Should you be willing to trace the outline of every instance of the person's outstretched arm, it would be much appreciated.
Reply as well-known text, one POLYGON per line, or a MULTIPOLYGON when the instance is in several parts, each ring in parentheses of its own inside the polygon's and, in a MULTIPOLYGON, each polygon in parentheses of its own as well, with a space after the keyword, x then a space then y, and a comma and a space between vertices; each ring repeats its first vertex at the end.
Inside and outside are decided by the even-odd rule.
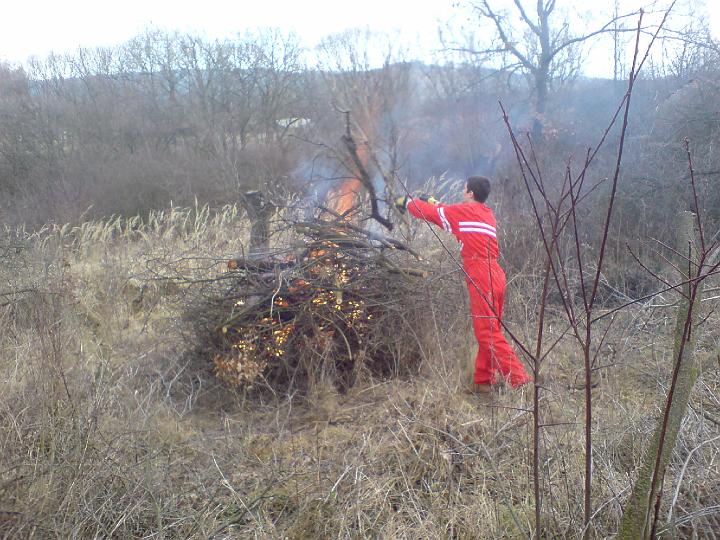
POLYGON ((435 204, 424 201, 418 198, 412 198, 408 197, 405 205, 410 214, 417 218, 422 219, 431 223, 435 224, 452 233, 452 229, 451 224, 445 214, 446 210, 446 206, 439 204, 435 204))

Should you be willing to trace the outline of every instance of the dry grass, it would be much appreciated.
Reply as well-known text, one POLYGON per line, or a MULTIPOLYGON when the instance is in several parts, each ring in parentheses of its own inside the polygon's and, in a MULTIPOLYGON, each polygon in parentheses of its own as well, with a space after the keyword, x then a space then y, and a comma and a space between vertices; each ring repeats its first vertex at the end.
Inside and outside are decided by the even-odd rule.
MULTIPOLYGON (((4 255, 1 286, 29 291, 0 299, 0 419, 0 535, 9 538, 129 537, 152 538, 523 538, 532 532, 530 389, 502 389, 488 399, 464 395, 461 380, 473 348, 460 278, 440 249, 428 254, 440 273, 451 277, 432 282, 426 292, 431 310, 428 327, 416 329, 423 356, 422 375, 408 380, 363 380, 341 395, 330 380, 317 379, 305 396, 234 391, 190 367, 183 354, 177 299, 187 285, 182 276, 218 275, 223 257, 238 254, 248 228, 233 207, 219 211, 174 209, 147 220, 114 220, 46 229, 33 235, 15 234, 21 245, 4 255), (177 262, 178 275, 157 273, 169 259, 177 262)), ((616 529, 623 502, 652 429, 670 369, 668 337, 675 317, 672 307, 635 306, 617 317, 600 359, 600 384, 596 389, 594 535, 610 537, 616 529)), ((719 521, 720 481, 720 377, 718 373, 718 315, 710 312, 700 340, 704 365, 665 486, 667 516, 676 493, 672 516, 681 537, 709 537, 719 521)), ((582 391, 574 388, 581 369, 571 342, 563 340, 546 366, 542 440, 545 538, 577 538, 582 517, 582 391)), ((521 337, 532 332, 536 280, 529 272, 519 272, 508 290, 508 321, 521 337)))

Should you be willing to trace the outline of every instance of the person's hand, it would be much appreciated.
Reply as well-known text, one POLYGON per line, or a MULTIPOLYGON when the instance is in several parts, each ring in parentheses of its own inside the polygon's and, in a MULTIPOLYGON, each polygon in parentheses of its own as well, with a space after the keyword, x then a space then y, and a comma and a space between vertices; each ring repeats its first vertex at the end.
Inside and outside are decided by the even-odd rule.
POLYGON ((396 198, 394 202, 395 207, 402 212, 406 212, 406 205, 408 200, 408 196, 402 196, 397 198, 396 198))
POLYGON ((429 203, 435 205, 439 204, 440 201, 432 196, 432 195, 423 194, 418 197, 419 199, 429 203))

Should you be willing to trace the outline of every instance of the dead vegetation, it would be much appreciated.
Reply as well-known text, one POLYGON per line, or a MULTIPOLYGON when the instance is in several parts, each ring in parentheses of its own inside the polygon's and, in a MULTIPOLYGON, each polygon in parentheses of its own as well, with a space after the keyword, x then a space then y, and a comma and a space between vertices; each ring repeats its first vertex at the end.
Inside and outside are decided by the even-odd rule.
MULTIPOLYGON (((9 538, 126 537, 207 538, 523 538, 533 533, 531 391, 504 389, 487 399, 463 395, 460 381, 473 349, 460 278, 440 251, 424 253, 430 276, 421 287, 399 279, 423 303, 423 316, 403 321, 417 347, 419 375, 385 380, 370 372, 340 390, 328 371, 310 372, 303 392, 233 390, 187 360, 181 311, 201 277, 239 276, 223 272, 226 255, 240 253, 249 227, 231 206, 220 211, 173 209, 146 222, 120 220, 49 229, 21 237, 24 274, 2 268, 3 287, 29 279, 36 292, 10 297, 0 309, 0 373, 5 387, 0 398, 0 535, 9 538), (161 273, 174 260, 176 274, 161 273)), ((615 533, 624 501, 653 428, 657 404, 669 378, 674 302, 669 293, 620 313, 600 357, 599 384, 593 391, 596 415, 594 458, 595 477, 593 535, 604 538, 615 533)), ((717 529, 720 468, 720 377, 718 373, 718 316, 705 301, 699 346, 703 366, 666 480, 663 537, 675 526, 679 538, 717 529)), ((576 388, 583 372, 574 343, 563 338, 547 361, 543 385, 542 478, 545 538, 577 538, 582 522, 583 391, 576 388)), ((529 268, 517 273, 508 290, 508 324, 515 332, 531 325, 535 314, 532 297, 540 279, 529 268)), ((418 228, 412 243, 431 245, 426 230, 418 228)), ((553 327, 549 339, 562 334, 562 326, 553 327)))
POLYGON ((406 246, 343 221, 318 221, 293 223, 281 242, 262 257, 233 259, 228 263, 229 271, 215 279, 206 279, 191 284, 184 298, 184 319, 193 332, 189 335, 188 346, 203 365, 212 365, 214 374, 230 385, 249 388, 258 384, 275 393, 307 392, 309 380, 330 379, 340 389, 347 389, 360 379, 414 374, 420 364, 422 344, 415 329, 426 325, 422 287, 427 274, 421 261, 409 256, 406 246))

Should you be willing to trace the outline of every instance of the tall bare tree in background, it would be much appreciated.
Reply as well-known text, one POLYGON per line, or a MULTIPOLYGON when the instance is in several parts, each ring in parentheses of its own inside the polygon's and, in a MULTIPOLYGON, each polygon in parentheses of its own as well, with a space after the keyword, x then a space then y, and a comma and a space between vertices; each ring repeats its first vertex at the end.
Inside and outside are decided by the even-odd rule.
POLYGON ((300 80, 305 68, 301 60, 301 50, 297 37, 273 30, 248 35, 238 42, 207 42, 195 36, 185 36, 180 40, 181 56, 181 73, 187 82, 190 113, 205 152, 221 163, 227 180, 236 185, 259 187, 288 174, 289 165, 286 158, 290 151, 287 125, 298 112, 301 97, 300 80))
POLYGON ((32 116, 32 102, 30 97, 28 81, 24 70, 0 63, 0 199, 11 195, 23 188, 22 183, 28 179, 34 153, 34 135, 31 124, 26 120, 32 116))
POLYGON ((542 134, 550 89, 555 84, 572 80, 578 75, 582 58, 582 44, 601 34, 613 32, 617 36, 619 32, 634 31, 617 26, 619 21, 632 15, 616 15, 596 28, 583 33, 576 32, 567 12, 558 7, 557 0, 539 0, 532 2, 525 0, 513 0, 511 11, 503 11, 498 0, 481 0, 466 3, 466 7, 477 17, 481 26, 487 24, 493 29, 489 38, 482 37, 476 40, 473 32, 466 45, 448 44, 449 49, 468 54, 477 61, 499 64, 498 69, 514 73, 519 72, 527 78, 533 94, 533 118, 532 133, 538 139, 542 134))
MULTIPOLYGON (((31 186, 25 195, 35 214, 65 220, 93 206, 91 216, 115 213, 132 214, 167 205, 171 201, 188 205, 195 197, 218 204, 235 200, 239 190, 251 190, 263 186, 286 184, 301 143, 291 137, 285 119, 298 116, 304 94, 300 87, 305 67, 301 60, 302 51, 296 38, 269 29, 223 41, 208 41, 195 36, 149 29, 118 48, 80 48, 74 53, 33 60, 27 66, 27 76, 12 71, 14 79, 25 80, 24 98, 20 83, 3 84, 4 132, 15 148, 33 143, 33 151, 26 149, 3 161, 9 167, 7 184, 31 186), (18 167, 20 158, 26 162, 25 173, 18 167)), ((26 204, 15 197, 13 208, 26 204)))

